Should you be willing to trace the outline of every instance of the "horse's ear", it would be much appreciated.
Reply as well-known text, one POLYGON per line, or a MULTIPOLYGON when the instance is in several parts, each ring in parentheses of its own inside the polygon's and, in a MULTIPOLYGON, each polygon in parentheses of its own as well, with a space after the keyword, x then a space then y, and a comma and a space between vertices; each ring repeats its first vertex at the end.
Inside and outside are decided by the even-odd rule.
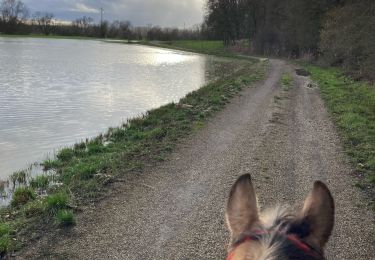
POLYGON ((227 223, 231 232, 232 238, 237 236, 246 231, 249 231, 254 222, 258 221, 258 210, 256 197, 254 189, 251 180, 251 176, 248 174, 242 176, 236 181, 231 190, 227 206, 226 213, 227 223))
POLYGON ((316 181, 310 194, 306 199, 301 213, 303 221, 309 228, 308 235, 303 239, 311 245, 316 247, 322 249, 328 240, 331 234, 334 224, 334 201, 332 196, 329 190, 325 184, 319 181, 316 181))

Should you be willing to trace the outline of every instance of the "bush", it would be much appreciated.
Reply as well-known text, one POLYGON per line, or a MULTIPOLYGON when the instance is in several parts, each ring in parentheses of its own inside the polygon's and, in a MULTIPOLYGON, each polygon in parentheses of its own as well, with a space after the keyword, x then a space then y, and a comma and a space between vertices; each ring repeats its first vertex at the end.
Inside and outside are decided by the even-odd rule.
POLYGON ((16 189, 13 195, 13 199, 12 200, 11 205, 15 207, 26 204, 28 202, 35 199, 36 197, 34 190, 29 187, 20 187, 16 189))

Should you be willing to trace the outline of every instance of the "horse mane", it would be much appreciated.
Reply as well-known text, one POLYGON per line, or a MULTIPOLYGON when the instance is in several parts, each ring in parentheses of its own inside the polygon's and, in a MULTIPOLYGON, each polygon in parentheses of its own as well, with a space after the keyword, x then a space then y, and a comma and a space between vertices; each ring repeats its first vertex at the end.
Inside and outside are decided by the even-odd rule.
MULTIPOLYGON (((261 222, 253 228, 261 233, 257 239, 261 245, 261 255, 258 260, 294 259, 304 259, 308 260, 325 259, 320 253, 316 256, 311 255, 298 248, 291 241, 286 238, 288 234, 294 234, 302 239, 308 235, 309 231, 309 227, 307 223, 300 223, 297 225, 295 221, 296 217, 292 214, 291 214, 287 206, 278 206, 274 208, 265 210, 261 215, 261 222)), ((252 234, 245 233, 236 239, 236 241, 240 241, 245 237, 252 234)))

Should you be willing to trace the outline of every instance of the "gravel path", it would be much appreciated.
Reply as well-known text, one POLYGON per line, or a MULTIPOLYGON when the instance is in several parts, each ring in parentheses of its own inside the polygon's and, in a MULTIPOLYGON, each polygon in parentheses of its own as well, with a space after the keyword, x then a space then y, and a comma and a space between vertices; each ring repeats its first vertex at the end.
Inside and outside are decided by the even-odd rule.
POLYGON ((360 192, 354 186, 350 167, 343 153, 336 133, 317 90, 306 86, 307 78, 296 76, 290 66, 281 61, 271 59, 269 73, 266 80, 246 90, 208 123, 206 127, 181 144, 166 162, 141 174, 130 175, 114 185, 114 191, 111 196, 78 216, 78 225, 70 232, 42 240, 33 248, 17 258, 65 259, 224 259, 228 235, 224 221, 224 208, 230 187, 240 174, 252 173, 261 206, 271 206, 277 203, 300 204, 308 193, 314 180, 319 179, 327 183, 336 201, 337 211, 335 230, 327 249, 327 259, 374 259, 374 213, 366 210, 360 192), (286 70, 294 75, 294 86, 288 91, 281 90, 279 82, 281 76, 286 70))

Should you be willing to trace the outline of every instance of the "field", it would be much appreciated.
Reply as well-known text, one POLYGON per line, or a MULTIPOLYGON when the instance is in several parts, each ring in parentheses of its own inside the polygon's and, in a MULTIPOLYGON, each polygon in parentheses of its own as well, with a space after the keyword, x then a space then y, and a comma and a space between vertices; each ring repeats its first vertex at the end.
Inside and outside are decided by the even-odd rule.
POLYGON ((224 53, 225 49, 224 45, 222 41, 205 41, 183 40, 181 41, 177 41, 159 42, 158 45, 168 47, 168 48, 173 47, 173 48, 187 50, 202 53, 213 54, 224 53))

